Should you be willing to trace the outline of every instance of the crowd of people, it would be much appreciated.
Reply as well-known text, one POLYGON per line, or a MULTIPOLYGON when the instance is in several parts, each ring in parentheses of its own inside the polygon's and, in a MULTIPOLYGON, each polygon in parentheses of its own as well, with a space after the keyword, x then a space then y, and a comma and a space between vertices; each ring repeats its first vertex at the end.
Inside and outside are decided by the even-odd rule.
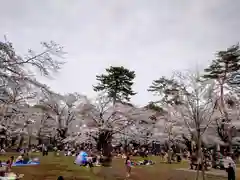
MULTIPOLYGON (((17 180, 23 178, 24 175, 23 174, 19 174, 12 172, 12 166, 17 165, 28 164, 35 163, 39 163, 39 158, 33 158, 28 154, 31 153, 25 150, 27 149, 18 149, 19 154, 16 159, 14 156, 9 157, 8 160, 4 161, 0 161, 0 178, 3 179, 15 179, 17 180)), ((6 153, 6 151, 5 150, 1 150, 2 155, 6 153)))
MULTIPOLYGON (((156 163, 146 158, 150 155, 160 156, 161 160, 171 164, 173 162, 181 162, 183 158, 185 160, 189 160, 190 169, 203 169, 208 170, 212 168, 217 168, 226 170, 230 179, 230 180, 234 180, 236 168, 237 152, 230 154, 220 153, 220 151, 215 151, 212 149, 208 149, 204 148, 200 151, 202 152, 201 156, 197 156, 196 148, 191 152, 183 148, 181 151, 176 151, 176 148, 172 147, 166 148, 161 148, 156 154, 156 151, 150 150, 147 146, 141 147, 132 147, 127 149, 121 146, 113 148, 111 155, 113 157, 120 157, 125 159, 125 164, 127 177, 129 177, 131 173, 132 166, 145 165, 153 165, 156 163), (141 156, 142 160, 137 162, 131 161, 131 156, 141 156), (201 157, 202 159, 198 158, 201 157)), ((53 151, 56 156, 59 156, 61 151, 66 156, 76 156, 75 164, 81 166, 85 166, 90 168, 91 171, 94 166, 99 166, 103 165, 106 158, 100 152, 102 151, 93 150, 93 148, 86 146, 72 146, 66 145, 61 149, 54 147, 49 151, 53 151)), ((48 156, 48 152, 49 150, 48 146, 44 144, 40 146, 33 146, 31 150, 27 149, 18 149, 19 153, 19 156, 15 158, 11 156, 8 161, 4 162, 0 162, 1 169, 0 172, 0 177, 4 177, 11 173, 11 168, 13 164, 25 164, 33 162, 39 162, 39 158, 31 158, 30 152, 41 152, 43 156, 48 156)), ((6 150, 1 150, 1 153, 4 154, 6 150)))

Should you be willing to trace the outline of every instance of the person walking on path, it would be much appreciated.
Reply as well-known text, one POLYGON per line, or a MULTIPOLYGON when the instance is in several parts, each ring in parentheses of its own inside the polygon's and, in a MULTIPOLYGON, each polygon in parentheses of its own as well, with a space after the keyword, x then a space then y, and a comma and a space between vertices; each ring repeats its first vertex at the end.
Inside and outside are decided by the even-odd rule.
POLYGON ((127 173, 126 176, 127 178, 130 177, 131 171, 132 163, 129 156, 127 156, 125 163, 127 173))
POLYGON ((228 180, 235 180, 235 169, 233 165, 234 164, 229 163, 229 165, 227 169, 226 169, 228 176, 228 180))

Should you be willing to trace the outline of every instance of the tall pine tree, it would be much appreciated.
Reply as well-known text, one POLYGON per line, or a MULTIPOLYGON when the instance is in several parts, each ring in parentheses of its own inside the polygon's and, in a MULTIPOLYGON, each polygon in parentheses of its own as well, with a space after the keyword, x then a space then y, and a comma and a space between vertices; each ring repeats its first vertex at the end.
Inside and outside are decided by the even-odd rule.
POLYGON ((222 140, 226 141, 226 138, 228 142, 230 147, 230 151, 231 151, 231 147, 232 135, 228 133, 227 133, 222 129, 225 127, 221 126, 227 121, 228 122, 230 121, 226 107, 227 100, 224 99, 224 87, 229 81, 232 77, 232 75, 240 70, 240 49, 239 44, 238 44, 231 47, 224 51, 221 51, 217 52, 216 59, 212 61, 212 62, 209 67, 205 69, 205 73, 203 77, 206 79, 212 79, 216 81, 218 83, 220 91, 220 99, 219 108, 224 117, 218 128, 218 133, 221 138, 222 136, 222 140), (226 137, 226 133, 228 137, 227 139, 226 137))
POLYGON ((135 77, 135 72, 125 68, 123 66, 117 67, 110 66, 110 67, 106 69, 107 74, 97 75, 97 80, 100 82, 95 86, 93 86, 95 92, 104 91, 106 91, 109 97, 113 100, 113 104, 115 104, 117 100, 118 101, 123 102, 129 102, 131 97, 132 96, 136 94, 133 90, 131 86, 135 83, 133 81, 135 77))
MULTIPOLYGON (((97 85, 93 87, 95 92, 101 92, 99 91, 107 92, 109 98, 111 98, 114 106, 116 102, 126 103, 128 104, 130 100, 131 96, 135 95, 136 93, 132 90, 132 86, 134 83, 133 81, 135 77, 136 76, 134 71, 131 71, 123 67, 124 66, 116 67, 110 66, 110 67, 106 69, 107 74, 98 75, 96 76, 98 81, 99 81, 97 85)), ((96 139, 98 148, 103 150, 102 151, 103 155, 106 157, 106 161, 104 161, 103 166, 104 164, 108 165, 111 161, 111 151, 112 131, 108 129, 102 129, 99 134, 99 135, 96 139)))
POLYGON ((221 111, 225 116, 226 120, 228 120, 228 115, 225 107, 224 94, 224 85, 226 85, 231 77, 232 77, 232 74, 240 70, 240 51, 239 46, 238 44, 231 47, 224 51, 221 51, 217 52, 217 59, 213 60, 209 67, 205 69, 205 73, 203 77, 206 79, 212 79, 217 81, 215 82, 218 82, 220 90, 220 105, 221 111))

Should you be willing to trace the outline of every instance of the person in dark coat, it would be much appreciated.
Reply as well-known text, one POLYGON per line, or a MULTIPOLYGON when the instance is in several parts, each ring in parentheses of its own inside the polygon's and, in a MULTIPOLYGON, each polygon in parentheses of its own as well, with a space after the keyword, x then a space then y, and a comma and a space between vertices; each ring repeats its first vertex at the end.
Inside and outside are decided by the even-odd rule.
POLYGON ((235 180, 235 170, 230 162, 229 165, 227 169, 226 170, 228 174, 228 180, 235 180))

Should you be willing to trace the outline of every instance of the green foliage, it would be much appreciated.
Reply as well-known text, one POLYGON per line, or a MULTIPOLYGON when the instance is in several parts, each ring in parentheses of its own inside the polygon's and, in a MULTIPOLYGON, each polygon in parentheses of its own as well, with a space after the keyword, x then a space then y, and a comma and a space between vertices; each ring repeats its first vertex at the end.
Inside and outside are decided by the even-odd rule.
POLYGON ((148 110, 151 110, 155 112, 156 113, 152 115, 148 118, 153 121, 151 122, 154 124, 156 122, 157 118, 157 116, 161 116, 165 114, 167 114, 167 112, 160 106, 156 103, 152 102, 149 103, 149 104, 144 107, 148 110))
POLYGON ((224 51, 221 51, 217 52, 216 59, 212 61, 212 62, 209 67, 204 70, 205 72, 204 76, 202 76, 206 79, 214 79, 220 81, 221 83, 225 83, 225 82, 232 74, 233 73, 240 70, 240 53, 239 44, 238 44, 231 47, 224 51))
POLYGON ((151 102, 146 106, 144 107, 146 108, 160 113, 164 113, 164 111, 162 107, 153 102, 151 102))
POLYGON ((52 110, 48 107, 40 104, 37 104, 33 106, 33 108, 37 108, 42 110, 45 111, 50 111, 52 110))
POLYGON ((123 66, 117 67, 109 66, 111 67, 106 69, 107 74, 98 75, 96 76, 99 83, 95 86, 93 86, 95 92, 104 91, 106 91, 109 97, 113 99, 114 102, 118 101, 122 102, 125 101, 129 102, 130 100, 130 96, 132 96, 136 94, 132 89, 132 85, 135 83, 133 81, 135 77, 135 72, 125 68, 123 66))
POLYGON ((174 104, 178 105, 181 104, 180 95, 180 91, 181 93, 182 89, 180 85, 176 80, 172 79, 168 79, 165 77, 161 77, 160 79, 156 80, 155 79, 150 87, 149 87, 148 91, 151 92, 152 92, 160 96, 160 102, 163 102, 169 104, 174 104))

